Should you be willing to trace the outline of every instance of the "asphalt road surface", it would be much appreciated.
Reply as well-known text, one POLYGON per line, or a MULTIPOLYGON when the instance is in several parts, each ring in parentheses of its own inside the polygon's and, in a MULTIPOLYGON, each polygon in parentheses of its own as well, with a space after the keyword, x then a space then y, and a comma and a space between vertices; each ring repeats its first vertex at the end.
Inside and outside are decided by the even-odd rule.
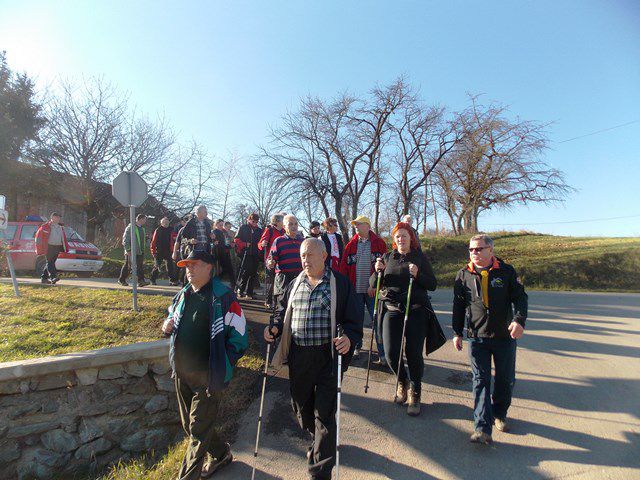
MULTIPOLYGON (((423 410, 420 418, 406 416, 406 408, 391 403, 395 379, 382 368, 373 372, 369 394, 364 394, 366 354, 355 362, 345 376, 341 423, 341 478, 346 480, 391 479, 549 479, 640 479, 640 295, 543 292, 530 292, 530 315, 525 336, 519 341, 514 402, 509 412, 512 433, 494 432, 494 444, 490 446, 470 444, 468 438, 473 429, 470 371, 466 345, 463 352, 455 352, 450 343, 427 358, 423 389, 423 410)), ((307 479, 305 452, 310 438, 300 432, 291 412, 286 367, 268 382, 260 450, 257 460, 257 479, 307 479)), ((233 449, 236 461, 215 475, 220 479, 249 479, 254 461, 253 454, 259 401, 255 400, 244 416, 233 449)), ((447 335, 451 337, 450 320, 451 291, 447 289, 434 293, 434 305, 447 335)))

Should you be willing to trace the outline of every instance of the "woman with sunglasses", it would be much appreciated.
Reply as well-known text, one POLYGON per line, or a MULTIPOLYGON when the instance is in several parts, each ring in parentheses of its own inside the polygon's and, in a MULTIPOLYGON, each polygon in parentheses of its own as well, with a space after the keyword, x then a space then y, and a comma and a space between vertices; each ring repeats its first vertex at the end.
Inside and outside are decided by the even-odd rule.
POLYGON ((408 400, 407 413, 412 416, 420 415, 421 383, 424 370, 423 350, 427 328, 427 322, 432 309, 427 293, 436 289, 437 281, 430 263, 426 257, 418 248, 418 240, 410 224, 400 222, 392 230, 392 251, 377 260, 375 267, 376 272, 370 277, 370 285, 376 287, 377 272, 382 273, 379 297, 381 301, 383 343, 388 365, 396 376, 401 354, 402 334, 410 277, 414 279, 410 298, 409 313, 405 335, 405 351, 408 369, 401 362, 398 387, 395 398, 396 403, 403 404, 408 400))

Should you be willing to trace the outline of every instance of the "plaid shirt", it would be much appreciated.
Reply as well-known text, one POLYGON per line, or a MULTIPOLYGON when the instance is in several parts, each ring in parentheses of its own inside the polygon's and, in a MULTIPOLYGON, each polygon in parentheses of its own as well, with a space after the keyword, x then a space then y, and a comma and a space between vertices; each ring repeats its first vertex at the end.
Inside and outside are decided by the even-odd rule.
POLYGON ((313 289, 306 278, 301 282, 291 302, 292 310, 291 323, 292 337, 296 344, 302 346, 314 346, 323 345, 331 342, 331 301, 329 269, 325 269, 322 280, 313 289))

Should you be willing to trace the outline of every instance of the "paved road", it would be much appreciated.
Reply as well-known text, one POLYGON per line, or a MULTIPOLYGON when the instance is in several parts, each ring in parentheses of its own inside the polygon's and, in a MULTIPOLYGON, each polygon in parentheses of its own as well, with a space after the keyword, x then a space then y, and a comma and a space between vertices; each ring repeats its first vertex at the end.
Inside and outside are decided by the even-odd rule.
MULTIPOLYGON (((469 444, 468 437, 473 430, 470 391, 470 375, 466 352, 456 354, 449 344, 427 360, 424 385, 423 414, 415 419, 408 417, 404 409, 391 404, 395 379, 383 371, 374 371, 372 388, 364 395, 365 358, 361 358, 347 373, 344 381, 341 478, 357 480, 380 479, 491 479, 496 478, 545 479, 549 478, 640 479, 640 295, 530 292, 530 318, 526 334, 520 342, 514 404, 510 411, 513 430, 510 434, 495 432, 492 447, 469 444)), ((310 440, 298 431, 291 413, 285 370, 269 380, 257 479, 306 479, 305 449, 310 440)), ((233 448, 237 461, 215 477, 222 479, 250 478, 258 407, 257 400, 246 413, 233 448)), ((449 336, 451 290, 443 290, 434 295, 434 305, 449 336)))
MULTIPOLYGON (((494 432, 494 445, 490 447, 469 444, 468 437, 473 429, 470 390, 470 374, 466 352, 456 353, 449 344, 427 359, 423 389, 423 414, 415 419, 407 416, 404 409, 391 404, 395 379, 383 370, 373 371, 372 386, 366 396, 363 391, 366 363, 365 354, 350 368, 344 380, 341 478, 346 480, 507 478, 532 479, 562 478, 581 479, 640 479, 640 294, 603 294, 530 291, 530 317, 525 335, 519 343, 515 395, 511 413, 513 433, 494 432)), ((257 479, 306 479, 305 449, 309 439, 300 433, 290 412, 287 373, 285 368, 269 380, 257 479)), ((244 415, 233 449, 237 460, 215 477, 232 480, 250 478, 258 407, 257 399, 244 415)), ((449 337, 451 290, 445 289, 434 294, 434 306, 449 337)), ((123 289, 109 279, 64 279, 67 285, 123 289)), ((258 330, 267 318, 258 301, 243 302, 249 318, 258 330)), ((157 286, 140 289, 145 293, 173 294, 178 288, 157 286)))
MULTIPOLYGON (((107 278, 95 277, 89 278, 67 277, 63 277, 55 287, 51 286, 51 288, 55 288, 59 286, 69 286, 93 288, 101 288, 117 290, 123 290, 132 291, 131 287, 125 287, 119 284, 115 278, 107 278)), ((138 293, 151 294, 155 294, 174 295, 179 291, 179 287, 170 287, 167 280, 158 280, 158 286, 149 285, 138 289, 138 293)), ((19 284, 32 285, 41 285, 40 279, 31 277, 18 277, 19 284)), ((0 279, 0 283, 11 283, 11 278, 4 277, 0 279)))

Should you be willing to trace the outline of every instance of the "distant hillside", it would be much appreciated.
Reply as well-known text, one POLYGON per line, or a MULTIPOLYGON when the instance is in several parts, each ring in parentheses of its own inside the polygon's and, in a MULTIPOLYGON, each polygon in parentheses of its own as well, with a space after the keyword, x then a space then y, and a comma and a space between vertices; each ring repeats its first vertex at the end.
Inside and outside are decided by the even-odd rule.
MULTIPOLYGON (((527 287, 539 289, 574 290, 627 291, 640 292, 640 238, 563 237, 539 234, 506 232, 491 234, 495 241, 495 249, 496 255, 514 266, 527 287)), ((460 237, 422 237, 421 242, 432 261, 440 286, 452 285, 457 271, 469 261, 467 247, 470 236, 460 237)))

